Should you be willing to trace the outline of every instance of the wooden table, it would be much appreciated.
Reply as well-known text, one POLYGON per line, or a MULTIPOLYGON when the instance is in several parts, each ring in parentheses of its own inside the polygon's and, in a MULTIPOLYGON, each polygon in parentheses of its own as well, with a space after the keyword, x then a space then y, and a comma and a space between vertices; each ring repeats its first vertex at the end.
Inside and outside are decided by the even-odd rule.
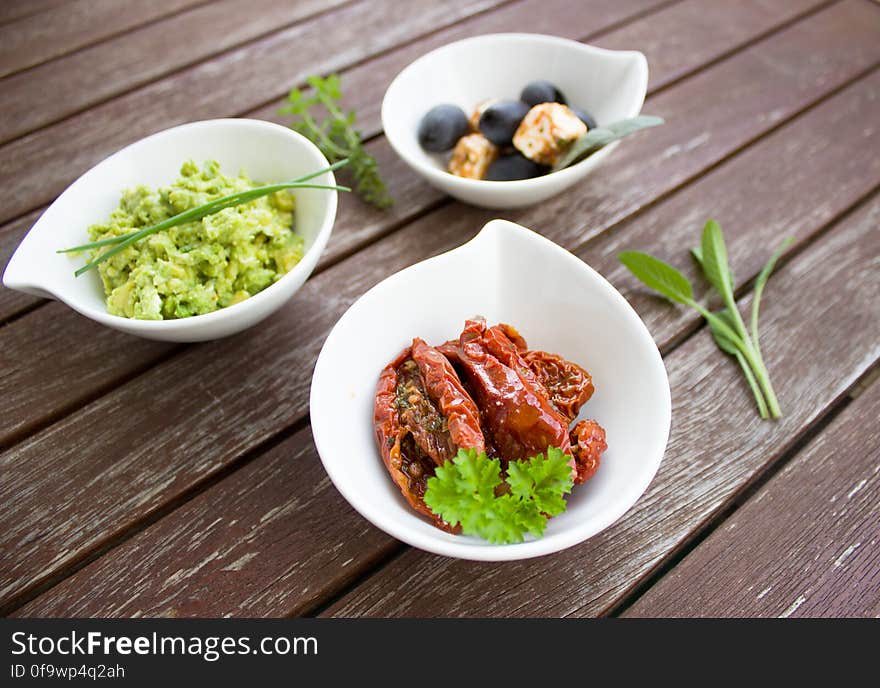
POLYGON ((319 267, 296 298, 264 323, 233 338, 201 345, 174 345, 135 339, 97 325, 59 304, 0 289, 0 611, 15 616, 326 616, 880 615, 880 382, 873 383, 880 353, 880 6, 868 0, 598 0, 324 1, 256 0, 9 0, 0 6, 0 189, 0 257, 2 264, 42 211, 78 174, 123 145, 171 125, 209 117, 244 116, 284 121, 276 112, 288 90, 311 74, 336 71, 397 203, 385 213, 344 197, 333 236, 319 267), (577 547, 535 560, 495 565, 451 560, 406 547, 368 524, 336 493, 319 462, 309 429, 308 392, 313 363, 329 329, 355 298, 390 273, 464 242, 497 214, 538 230, 607 275, 640 312, 664 355, 673 392, 673 433, 659 473, 635 507, 613 527, 577 547), (663 116, 668 124, 624 143, 590 181, 536 208, 500 213, 471 208, 445 198, 408 172, 381 135, 378 111, 384 89, 401 67, 432 48, 465 36, 507 30, 532 30, 647 53, 651 74, 646 112, 663 116), (796 237, 770 281, 762 311, 762 338, 785 416, 778 422, 761 422, 735 362, 719 354, 698 317, 645 292, 615 260, 620 249, 644 249, 681 266, 706 294, 686 252, 709 216, 724 225, 742 302, 749 302, 753 278, 782 236, 796 237))

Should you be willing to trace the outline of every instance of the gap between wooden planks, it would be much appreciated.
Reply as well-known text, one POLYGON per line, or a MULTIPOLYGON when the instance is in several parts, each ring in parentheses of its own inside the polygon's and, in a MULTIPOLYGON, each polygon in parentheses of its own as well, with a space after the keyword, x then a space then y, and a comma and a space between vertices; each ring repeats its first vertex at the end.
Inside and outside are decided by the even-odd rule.
POLYGON ((6 142, 173 72, 187 67, 321 13, 330 11, 349 0, 307 0, 296 2, 288 0, 217 0, 147 25, 130 29, 120 36, 6 77, 0 83, 0 87, 7 101, 4 118, 0 122, 0 143, 6 142))
MULTIPOLYGON (((789 37, 781 51, 766 40, 735 59, 720 65, 648 101, 671 119, 658 135, 634 142, 590 183, 589 194, 573 196, 573 192, 529 211, 508 214, 511 218, 537 228, 560 223, 559 213, 582 215, 592 220, 587 236, 611 225, 710 166, 824 95, 807 76, 815 69, 813 79, 823 78, 823 86, 835 86, 838 79, 847 80, 869 55, 861 54, 858 42, 854 53, 842 53, 837 57, 844 62, 810 63, 802 77, 808 85, 806 93, 788 93, 775 99, 770 86, 755 88, 751 73, 766 63, 779 62, 771 76, 788 81, 787 61, 801 59, 792 55, 792 32, 803 26, 803 22, 779 35, 789 37), (696 124, 713 133, 710 140, 684 147, 677 145, 696 124), (718 89, 718 81, 730 81, 729 87, 720 92, 712 108, 696 109, 690 104, 706 96, 707 89, 718 89), (763 130, 742 125, 763 114, 765 120, 763 130), (751 103, 751 109, 738 104, 739 99, 751 103), (845 60, 856 55, 855 65, 845 60), (828 74, 843 69, 833 78, 828 74)), ((39 370, 40 380, 21 380, 34 372, 32 368, 17 366, 5 381, 10 394, 0 396, 8 405, 6 442, 74 407, 79 400, 93 397, 96 389, 106 389, 118 376, 145 369, 151 356, 166 356, 168 345, 139 342, 130 346, 128 338, 95 326, 55 304, 45 313, 34 313, 0 332, 8 339, 10 333, 36 327, 31 323, 52 317, 60 338, 51 338, 54 329, 38 328, 48 364, 57 366, 49 377, 48 389, 38 387, 48 371, 39 370), (68 352, 67 339, 79 331, 90 330, 91 347, 74 357, 52 355, 53 343, 68 352), (82 370, 84 360, 103 356, 115 362, 123 356, 130 366, 122 370, 111 366, 93 367, 88 375, 72 380, 65 370, 82 370), (31 410, 38 404, 46 410, 37 416, 31 410), (33 397, 28 404, 20 396, 29 394, 33 397)), ((807 22, 820 30, 804 32, 811 38, 835 38, 835 23, 854 21, 851 4, 820 13, 807 22)), ((446 221, 445 215, 452 214, 459 227, 477 227, 494 214, 454 205, 426 218, 427 222, 446 221)), ((553 236, 562 244, 576 243, 585 234, 577 225, 570 225, 569 236, 553 236)), ((413 187, 415 197, 425 186, 413 187)))
MULTIPOLYGON (((302 492, 311 489, 314 469, 322 476, 308 433, 304 430, 93 564, 22 611, 70 609, 62 613, 164 613, 173 608, 177 613, 256 614, 303 613, 323 595, 332 594, 396 547, 391 539, 372 529, 369 537, 358 530, 364 523, 336 494, 321 509, 303 501, 302 492), (217 576, 235 578, 241 574, 245 599, 222 597, 207 611, 201 594, 217 576), (235 533, 227 534, 224 512, 236 513, 255 530, 237 546, 235 533), (284 486, 277 501, 266 496, 261 485, 251 487, 255 474, 270 475, 284 486), (244 574, 222 573, 222 569, 254 551, 253 564, 244 574), (106 580, 107 584, 89 596, 76 581, 106 580), (252 575, 265 585, 257 597, 252 597, 247 582, 252 575), (174 566, 180 567, 179 586, 164 585, 174 566), (319 573, 303 582, 304 591, 290 583, 311 571, 319 573), (310 456, 310 465, 290 462, 289 455, 310 456), (357 538, 347 538, 350 530, 356 530, 357 538), (285 517, 280 521, 273 516, 282 511, 285 517), (166 549, 158 543, 167 541, 173 543, 166 549), (181 559, 180 550, 192 554, 181 559)), ((676 208, 693 202, 699 212, 714 207, 739 213, 738 221, 728 228, 732 264, 741 280, 754 274, 766 258, 769 247, 760 245, 768 230, 786 216, 801 244, 808 243, 828 222, 866 192, 864 177, 869 174, 872 188, 880 181, 880 171, 864 151, 871 151, 871 143, 853 128, 848 141, 831 136, 856 114, 868 118, 879 113, 880 74, 873 75, 785 127, 711 173, 703 180, 660 204, 627 230, 634 239, 639 226, 652 227, 650 216, 673 214, 676 208), (785 179, 804 190, 795 207, 773 203, 785 179), (755 185, 734 183, 765 169, 770 172, 755 185), (802 164, 806 156, 824 163, 812 169, 802 164), (840 181, 833 189, 825 181, 836 173, 840 181), (854 164, 839 168, 840 158, 849 157, 854 164), (827 132, 822 142, 816 142, 817 132, 827 132), (834 156, 822 155, 839 148, 834 156)), ((749 395, 733 366, 708 347, 705 357, 711 364, 706 373, 733 384, 724 403, 735 402, 732 415, 759 424, 758 432, 773 425, 757 423, 749 395)), ((615 255, 601 248, 601 236, 578 253, 601 272, 612 272, 615 255)), ((678 310, 650 299, 637 307, 652 329, 678 310)), ((666 228, 678 253, 699 230, 699 225, 680 220, 666 228)), ((839 362, 841 378, 857 352, 842 353, 839 362)), ((780 309, 786 298, 776 295, 774 283, 767 297, 779 300, 780 309)), ((688 328, 690 317, 680 317, 678 329, 688 328)), ((782 401, 799 398, 799 392, 789 392, 782 401)), ((454 229, 438 241, 451 241, 454 229)), ((805 426, 796 424, 792 432, 801 432, 805 426)), ((812 384, 812 378, 804 378, 799 384, 812 384)), ((858 308, 862 301, 854 301, 850 308, 858 308)), ((664 345, 676 335, 670 331, 664 345)))
MULTIPOLYGON (((418 222, 360 255, 362 267, 374 266, 369 274, 332 270, 306 284, 304 297, 292 304, 291 319, 281 317, 247 337, 214 343, 198 349, 199 369, 206 377, 174 394, 172 379, 192 378, 182 371, 194 354, 180 357, 153 371, 5 455, 4 460, 19 473, 6 485, 24 501, 17 513, 28 513, 29 520, 8 530, 10 537, 45 531, 43 539, 29 542, 16 556, 23 557, 18 566, 32 567, 37 581, 59 567, 70 565, 99 541, 158 508, 170 495, 198 482, 291 422, 290 415, 304 409, 308 380, 287 378, 292 371, 308 369, 327 329, 349 301, 388 271, 412 262, 414 254, 424 255, 460 242, 462 232, 474 231, 464 209, 458 209, 463 218, 441 218, 442 222, 429 233, 418 222), (37 490, 54 489, 44 483, 53 470, 74 471, 70 479, 119 482, 120 493, 99 492, 94 501, 64 498, 50 507, 36 498, 37 490), (230 371, 228 365, 218 361, 221 368, 216 375, 210 372, 212 358, 224 349, 232 361, 241 345, 251 359, 264 349, 266 360, 276 360, 269 369, 230 371), (142 410, 138 426, 121 426, 111 419, 133 405, 140 409, 156 388, 165 388, 163 396, 142 410), (161 426, 171 418, 187 418, 187 437, 177 435, 174 425, 161 438, 149 427, 149 419, 161 426), (222 399, 235 391, 234 398, 250 389, 261 391, 245 409, 222 399), (34 530, 27 527, 54 512, 55 518, 67 520, 63 529, 52 529, 48 520, 34 530), (278 350, 277 341, 299 343, 299 348, 278 350), (97 458, 89 448, 98 443, 106 454, 97 458), (166 455, 182 463, 179 470, 165 462, 166 455), (57 562, 42 558, 62 550, 57 562), (245 375, 240 382, 229 380, 230 375, 245 375), (160 472, 144 475, 151 464, 160 472), (325 298, 326 286, 331 284, 332 296, 325 298), (17 490, 20 483, 28 483, 28 491, 17 490), (93 465, 83 464, 83 453, 93 465), (230 404, 238 416, 229 416, 230 404), (118 521, 127 512, 129 521, 118 521)), ((809 30, 794 35, 814 46, 817 33, 809 30)), ((778 64, 778 41, 769 56, 776 57, 775 66, 789 74, 788 63, 778 64)), ((742 65, 751 79, 755 70, 754 55, 742 65)), ((837 50, 834 55, 845 61, 852 56, 837 50)), ((790 58, 794 64, 803 64, 796 51, 790 58)), ((12 578, 12 588, 26 580, 12 578)), ((663 95, 680 91, 685 83, 663 95)), ((548 235, 560 230, 547 227, 548 235)), ((854 45, 851 31, 847 45, 854 45)), ((769 55, 759 54, 763 63, 769 55)))
POLYGON ((76 176, 113 151, 148 134, 185 121, 222 117, 258 106, 303 81, 310 74, 343 69, 477 11, 493 7, 503 0, 465 0, 451 4, 420 0, 401 3, 385 0, 385 12, 374 3, 358 2, 318 16, 155 82, 1 146, 0 155, 6 162, 0 170, 0 182, 14 184, 6 189, 8 201, 0 209, 0 221, 6 221, 52 199, 76 176), (388 22, 389 4, 393 4, 394 22, 388 22))
MULTIPOLYGON (((566 0, 524 0, 474 16, 347 70, 343 73, 346 108, 358 111, 358 124, 367 138, 380 132, 378 93, 383 93, 393 76, 412 60, 431 49, 466 36, 518 29, 524 16, 535 16, 534 31, 596 41, 598 45, 611 48, 625 48, 636 44, 645 52, 652 64, 649 93, 762 35, 819 8, 823 3, 804 0, 768 10, 757 0, 750 0, 737 6, 718 0, 702 1, 702 10, 720 18, 703 31, 681 34, 683 22, 694 15, 694 0, 674 4, 618 3, 572 7, 566 0), (607 33, 608 29, 635 17, 643 19, 607 33), (644 18, 645 12, 653 12, 649 20, 644 18)), ((338 221, 328 249, 320 263, 326 264, 387 233, 401 222, 426 212, 441 202, 441 195, 422 182, 393 154, 384 139, 367 145, 370 152, 375 155, 397 201, 391 211, 382 214, 342 194, 338 221)), ((40 214, 37 210, 0 228, 0 262, 5 264, 20 239, 40 214)), ((0 321, 7 320, 38 303, 37 298, 9 290, 0 290, 0 321)), ((285 122, 276 112, 284 102, 280 100, 242 115, 285 122)))
POLYGON ((153 0, 146 2, 139 0, 73 0, 51 10, 24 17, 0 27, 0 77, 6 76, 132 29, 138 26, 204 3, 207 0, 153 0))
POLYGON ((42 12, 57 6, 68 0, 7 0, 0 4, 0 24, 3 24, 42 12))
POLYGON ((876 421, 880 414, 880 385, 876 381, 780 472, 622 615, 627 616, 850 617, 854 616, 875 617, 880 613, 880 546, 880 433, 876 421))

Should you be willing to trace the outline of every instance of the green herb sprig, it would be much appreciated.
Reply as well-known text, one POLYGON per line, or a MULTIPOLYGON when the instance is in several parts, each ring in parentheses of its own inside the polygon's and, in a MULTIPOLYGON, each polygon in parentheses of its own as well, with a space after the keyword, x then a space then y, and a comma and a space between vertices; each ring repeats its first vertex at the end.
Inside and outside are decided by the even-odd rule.
POLYGON ((549 447, 545 458, 543 454, 508 464, 506 480, 502 480, 500 459, 488 459, 484 451, 478 455, 474 449, 460 449, 454 458, 436 469, 435 476, 428 479, 424 500, 431 510, 452 525, 460 524, 463 533, 478 536, 494 544, 506 544, 522 542, 526 533, 538 537, 543 535, 548 517, 562 513, 567 506, 563 496, 572 490, 573 480, 569 457, 557 448, 549 447))
POLYGON ((650 115, 641 115, 631 118, 593 128, 574 142, 566 152, 554 166, 552 171, 557 171, 577 163, 608 144, 643 129, 658 126, 665 122, 662 118, 650 115))
POLYGON ((393 201, 379 172, 377 162, 364 148, 361 134, 355 127, 356 112, 352 111, 343 112, 339 104, 342 98, 340 77, 335 73, 324 78, 313 76, 306 79, 312 90, 308 96, 296 87, 288 95, 288 104, 278 112, 294 116, 290 127, 311 140, 331 162, 345 158, 350 160, 350 168, 355 181, 355 191, 365 201, 382 210, 392 205, 393 201), (315 107, 324 109, 327 115, 319 122, 313 111, 315 107))
POLYGON ((692 249, 692 254, 699 264, 707 280, 721 297, 724 308, 717 312, 712 312, 694 300, 692 286, 686 277, 670 265, 648 254, 635 251, 626 251, 619 255, 620 261, 644 284, 674 302, 689 306, 698 312, 707 322, 716 344, 722 351, 736 358, 752 392, 761 418, 780 418, 781 410, 761 353, 758 323, 760 303, 767 281, 779 258, 793 240, 787 238, 773 254, 756 279, 750 319, 750 333, 746 328, 735 301, 734 277, 728 263, 726 246, 721 228, 717 222, 709 220, 704 227, 700 247, 692 249))
POLYGON ((113 237, 68 248, 58 250, 57 253, 69 253, 93 249, 105 246, 113 246, 74 272, 77 277, 97 267, 100 263, 117 254, 142 239, 155 233, 201 219, 225 209, 253 201, 259 198, 281 190, 301 188, 326 189, 341 191, 351 191, 347 186, 312 184, 305 183, 311 179, 346 165, 348 160, 343 159, 327 167, 287 182, 265 185, 221 197, 182 212, 154 225, 113 237))

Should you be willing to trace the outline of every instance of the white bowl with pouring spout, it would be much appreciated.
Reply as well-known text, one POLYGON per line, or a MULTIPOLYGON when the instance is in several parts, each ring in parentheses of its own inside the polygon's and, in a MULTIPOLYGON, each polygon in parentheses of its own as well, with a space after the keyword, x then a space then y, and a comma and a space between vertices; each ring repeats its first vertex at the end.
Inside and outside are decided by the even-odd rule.
MULTIPOLYGON (((337 205, 337 190, 297 189, 294 229, 304 240, 303 260, 271 286, 241 302, 207 314, 168 320, 137 320, 109 314, 99 273, 95 269, 75 278, 74 271, 86 263, 86 255, 58 254, 58 250, 89 242, 87 227, 106 220, 118 205, 122 190, 143 184, 152 187, 171 184, 178 176, 184 161, 218 160, 222 173, 234 175, 242 171, 259 184, 288 181, 330 165, 317 147, 301 135, 275 123, 246 119, 216 119, 185 124, 151 135, 113 154, 80 177, 43 213, 11 257, 3 276, 4 286, 41 297, 56 299, 96 322, 134 335, 157 340, 190 342, 214 339, 236 333, 262 320, 289 300, 313 271, 332 231, 337 205)), ((311 181, 316 184, 335 185, 333 172, 327 172, 311 181)))
POLYGON ((607 50, 556 36, 522 33, 503 33, 471 37, 438 48, 417 59, 398 74, 385 93, 381 113, 383 128, 390 145, 411 169, 440 190, 467 203, 490 208, 517 208, 538 203, 564 191, 590 174, 611 154, 619 142, 613 142, 574 165, 542 176, 517 181, 491 181, 459 177, 446 171, 448 155, 425 152, 419 145, 417 133, 421 118, 436 104, 456 104, 469 116, 478 104, 489 99, 517 99, 524 86, 535 80, 549 80, 564 94, 569 105, 589 112, 601 126, 639 115, 647 91, 648 67, 644 54, 631 50, 607 50))
POLYGON ((320 457, 333 483, 358 512, 382 530, 411 545, 437 554, 475 560, 513 560, 548 554, 575 545, 602 531, 624 514, 646 489, 658 468, 667 443, 671 414, 670 388, 662 358, 648 330, 628 302, 609 282, 574 255, 533 231, 504 220, 492 220, 470 243, 402 270, 372 288, 351 306, 329 334, 316 364, 311 387, 310 412, 313 435, 320 457), (606 429, 608 446, 596 475, 586 483, 575 487, 564 513, 549 520, 544 537, 510 545, 492 545, 478 538, 441 531, 409 507, 385 468, 374 437, 373 406, 379 372, 416 336, 436 345, 458 336, 467 317, 483 314, 489 323, 506 322, 517 328, 532 348, 554 352, 585 367, 593 377, 595 391, 578 418, 594 418, 606 429))

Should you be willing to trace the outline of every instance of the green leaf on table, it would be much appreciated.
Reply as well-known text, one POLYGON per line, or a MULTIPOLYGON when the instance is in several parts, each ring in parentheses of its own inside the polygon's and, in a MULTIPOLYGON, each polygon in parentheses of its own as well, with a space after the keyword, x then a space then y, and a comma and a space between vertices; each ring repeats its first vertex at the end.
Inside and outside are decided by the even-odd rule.
POLYGON ((683 304, 690 304, 693 299, 693 289, 688 279, 677 270, 666 263, 648 254, 636 251, 626 251, 618 255, 619 260, 641 281, 647 286, 675 302, 683 304))
POLYGON ((664 120, 660 117, 647 115, 642 115, 601 126, 592 129, 575 141, 553 168, 554 172, 576 163, 607 144, 641 130, 663 124, 664 120))
POLYGON ((778 260, 788 247, 792 245, 794 241, 794 237, 789 237, 783 241, 781 245, 776 249, 756 279, 751 311, 751 334, 754 345, 760 352, 758 328, 758 319, 761 299, 767 282, 778 260))
POLYGON ((725 300, 725 304, 733 297, 734 289, 733 275, 729 267, 726 246, 720 225, 713 220, 709 220, 704 227, 702 235, 700 255, 700 263, 706 278, 725 300))
MULTIPOLYGON (((703 270, 703 260, 702 249, 700 246, 696 246, 689 249, 693 257, 698 264, 701 270, 703 270)), ((732 268, 729 268, 729 272, 731 280, 731 286, 733 289, 733 285, 735 282, 735 277, 732 268)))
POLYGON ((736 326, 729 310, 726 308, 718 312, 714 313, 718 320, 712 319, 707 320, 711 332, 717 346, 724 352, 735 356, 740 353, 739 347, 719 326, 718 319, 729 328, 735 332, 736 326))

